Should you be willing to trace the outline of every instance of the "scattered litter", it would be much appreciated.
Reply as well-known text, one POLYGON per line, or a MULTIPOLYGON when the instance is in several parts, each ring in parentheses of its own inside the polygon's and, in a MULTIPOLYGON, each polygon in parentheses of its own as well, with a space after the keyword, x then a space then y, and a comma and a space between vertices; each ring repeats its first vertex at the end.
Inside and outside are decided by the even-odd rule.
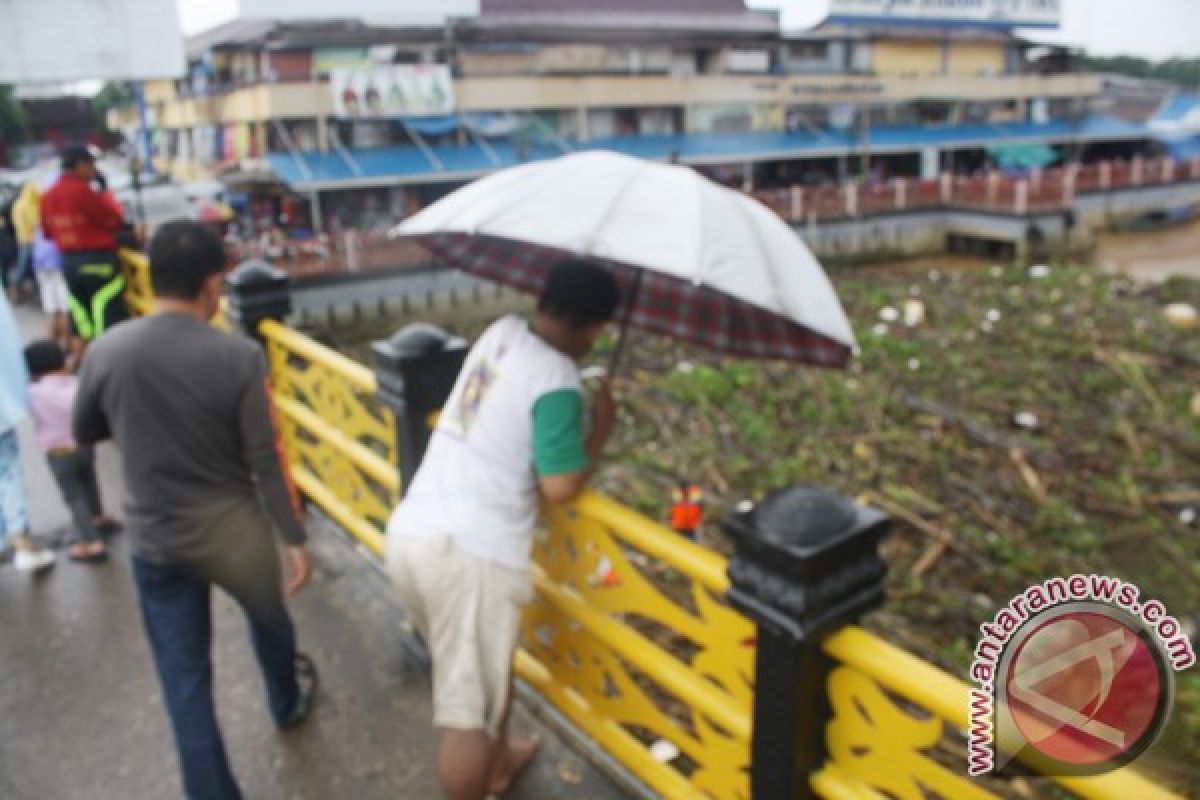
POLYGON ((1079 285, 1083 287, 1089 287, 1092 283, 1092 279, 1090 275, 1086 274, 1079 275, 1078 281, 1079 285))
POLYGON ((1054 325, 1054 319, 1052 315, 1043 312, 1036 315, 1034 319, 1035 323, 1036 324, 1041 327, 1048 327, 1054 325))
POLYGON ((889 331, 889 326, 883 323, 878 323, 873 327, 872 331, 874 335, 879 337, 886 336, 889 331))
POLYGON ((907 366, 910 371, 917 371, 921 368, 921 363, 919 359, 915 358, 910 358, 907 363, 907 366))
POLYGON ((853 379, 848 379, 845 383, 845 388, 849 391, 854 392, 858 391, 860 385, 858 381, 853 379))
POLYGON ((980 324, 980 330, 985 333, 992 333, 994 329, 993 323, 989 320, 986 320, 980 324))
POLYGON ((751 500, 742 500, 736 504, 735 509, 736 513, 748 513, 754 509, 755 505, 751 500))
POLYGON ((897 321, 900 317, 900 313, 893 307, 888 306, 880 310, 879 315, 880 320, 888 323, 897 321))
POLYGON ((1004 272, 1003 268, 1000 266, 993 266, 990 270, 991 276, 995 278, 999 278, 1003 276, 1004 272))
POLYGON ((1028 273, 1031 278, 1036 279, 1042 279, 1048 277, 1052 271, 1048 265, 1034 265, 1029 268, 1028 273))
POLYGON ((1013 418, 1014 424, 1018 427, 1029 430, 1035 430, 1039 427, 1040 422, 1037 416, 1030 412, 1019 412, 1013 418))
POLYGON ((921 287, 916 285, 912 285, 909 289, 909 293, 910 297, 919 297, 921 294, 921 287))
POLYGON ((936 270, 929 270, 928 277, 929 281, 935 283, 939 281, 941 277, 940 271, 936 270))
POLYGON ((580 371, 580 379, 585 382, 593 380, 602 379, 607 376, 607 367, 597 365, 590 366, 580 371))
POLYGON ((680 751, 678 747, 670 741, 665 739, 658 739, 650 748, 650 752, 653 758, 659 762, 664 764, 669 763, 679 757, 680 751))
POLYGON ((1184 303, 1173 303, 1163 308, 1163 313, 1168 323, 1177 330, 1189 330, 1195 327, 1200 320, 1196 308, 1190 304, 1184 303))
POLYGON ((583 778, 583 774, 580 768, 566 761, 559 761, 556 768, 556 771, 559 778, 564 784, 576 785, 582 782, 583 778))
POLYGON ((991 309, 987 311, 986 316, 987 321, 992 323, 996 323, 1000 321, 1002 317, 1002 315, 1000 311, 996 309, 991 309))
POLYGON ((925 318, 925 304, 918 300, 907 300, 904 306, 904 322, 907 327, 915 327, 921 324, 925 318))
POLYGON ((1179 514, 1179 521, 1183 524, 1189 526, 1195 522, 1197 518, 1197 513, 1195 509, 1189 507, 1181 510, 1179 514))
POLYGON ((686 361, 682 361, 676 366, 677 371, 683 374, 690 374, 694 372, 696 367, 693 363, 686 361))

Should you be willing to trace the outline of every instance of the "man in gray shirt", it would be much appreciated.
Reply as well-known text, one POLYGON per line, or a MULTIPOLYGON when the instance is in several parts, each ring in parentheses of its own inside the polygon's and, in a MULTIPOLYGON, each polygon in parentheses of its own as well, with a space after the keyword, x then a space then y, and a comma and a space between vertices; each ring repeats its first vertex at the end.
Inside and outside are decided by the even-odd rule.
POLYGON ((152 240, 149 255, 158 313, 114 327, 90 347, 81 374, 74 416, 74 435, 81 445, 112 438, 121 450, 126 491, 126 523, 133 551, 133 568, 145 628, 157 666, 180 757, 185 793, 192 800, 236 800, 241 796, 231 771, 217 724, 212 691, 210 593, 215 584, 239 602, 249 619, 255 651, 264 675, 271 713, 281 729, 306 719, 317 684, 312 660, 296 651, 295 634, 285 603, 278 536, 283 542, 290 573, 287 594, 298 592, 313 574, 300 504, 279 446, 264 356, 251 340, 218 331, 207 323, 218 309, 225 259, 222 242, 202 224, 183 220, 165 224, 152 240))

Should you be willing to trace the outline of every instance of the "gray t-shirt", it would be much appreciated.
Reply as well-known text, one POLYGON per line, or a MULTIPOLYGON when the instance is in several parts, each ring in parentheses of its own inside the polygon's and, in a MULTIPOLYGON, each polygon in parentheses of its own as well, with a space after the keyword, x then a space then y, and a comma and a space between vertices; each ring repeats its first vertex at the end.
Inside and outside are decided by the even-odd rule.
POLYGON ((180 314, 160 314, 119 324, 90 346, 84 361, 74 413, 74 435, 82 445, 113 438, 121 451, 126 491, 126 522, 135 554, 157 563, 187 563, 228 556, 240 537, 269 534, 272 523, 287 544, 305 542, 300 503, 281 452, 271 404, 266 363, 260 348, 247 338, 218 331, 198 319, 180 314))

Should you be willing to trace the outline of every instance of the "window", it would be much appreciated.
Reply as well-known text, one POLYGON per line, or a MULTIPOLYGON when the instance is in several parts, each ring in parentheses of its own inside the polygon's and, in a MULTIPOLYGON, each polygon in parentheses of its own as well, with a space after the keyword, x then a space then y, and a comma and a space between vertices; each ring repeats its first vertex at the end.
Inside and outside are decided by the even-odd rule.
POLYGON ((829 43, 824 41, 809 41, 805 42, 793 43, 790 50, 792 61, 825 62, 829 59, 829 43))

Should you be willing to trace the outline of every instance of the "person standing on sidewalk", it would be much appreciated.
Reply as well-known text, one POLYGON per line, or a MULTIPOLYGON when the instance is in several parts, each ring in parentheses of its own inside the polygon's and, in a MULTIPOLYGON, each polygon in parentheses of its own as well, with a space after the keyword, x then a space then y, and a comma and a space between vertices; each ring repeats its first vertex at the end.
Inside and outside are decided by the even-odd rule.
POLYGON ((58 181, 42 196, 41 209, 42 225, 62 254, 62 266, 68 289, 71 320, 76 337, 72 345, 77 357, 87 344, 129 316, 124 297, 125 282, 117 257, 117 235, 126 225, 119 205, 106 191, 103 177, 96 168, 94 156, 84 147, 72 146, 64 149, 61 161, 62 173, 58 181), (92 184, 100 184, 100 191, 92 184))
POLYGON ((11 214, 15 237, 18 249, 15 263, 9 275, 8 288, 10 302, 18 303, 24 286, 30 281, 35 233, 40 226, 40 210, 41 194, 37 186, 33 181, 28 181, 24 186, 13 204, 11 214))
POLYGON ((6 296, 0 293, 0 552, 4 551, 10 539, 15 550, 13 564, 19 571, 40 572, 54 565, 55 558, 52 552, 35 549, 29 536, 29 521, 28 504, 20 461, 16 427, 28 414, 27 382, 28 378, 20 345, 21 340, 6 296))
POLYGON ((71 561, 88 564, 100 564, 108 560, 106 537, 117 532, 118 524, 104 513, 96 471, 94 448, 77 445, 71 434, 72 414, 78 383, 76 376, 68 372, 66 354, 57 341, 45 339, 33 342, 25 348, 25 359, 32 382, 29 387, 29 398, 39 444, 45 453, 48 464, 72 517, 77 538, 67 551, 71 561))
POLYGON ((507 734, 512 670, 522 606, 532 598, 528 570, 540 496, 557 503, 567 502, 582 492, 612 430, 616 408, 607 384, 597 393, 586 432, 579 363, 614 316, 619 294, 613 274, 589 262, 573 260, 557 265, 548 276, 533 324, 508 316, 494 323, 472 348, 443 411, 415 480, 388 524, 387 563, 399 597, 430 647, 434 678, 434 723, 441 731, 438 774, 450 800, 478 800, 505 793, 536 753, 538 742, 512 738, 507 734))
POLYGON ((215 714, 211 664, 211 588, 217 586, 235 598, 249 619, 254 649, 265 680, 270 711, 278 728, 294 727, 309 717, 318 681, 312 660, 297 651, 295 633, 283 594, 295 594, 309 582, 313 569, 299 502, 278 442, 265 359, 260 349, 248 339, 217 330, 208 323, 218 309, 226 260, 221 241, 202 223, 180 220, 165 224, 150 243, 149 258, 157 308, 153 315, 122 324, 90 346, 81 372, 73 423, 75 440, 85 446, 112 437, 121 451, 126 492, 126 527, 133 552, 133 570, 145 629, 155 660, 180 759, 186 796, 193 800, 235 800, 241 796, 229 764, 215 714), (291 573, 284 587, 279 538, 291 573))
POLYGON ((65 278, 62 271, 62 256, 56 245, 39 228, 35 233, 32 263, 43 310, 48 320, 48 337, 65 347, 70 347, 71 333, 71 326, 68 320, 69 296, 65 278))

